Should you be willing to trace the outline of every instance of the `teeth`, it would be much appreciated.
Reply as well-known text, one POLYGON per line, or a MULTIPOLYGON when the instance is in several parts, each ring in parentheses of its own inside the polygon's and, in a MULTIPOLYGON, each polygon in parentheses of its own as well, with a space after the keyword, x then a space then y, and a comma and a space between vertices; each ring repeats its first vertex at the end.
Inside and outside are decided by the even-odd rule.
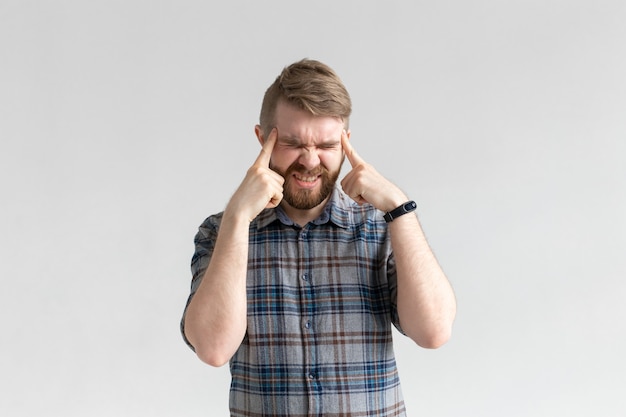
POLYGON ((309 182, 314 182, 317 178, 316 176, 306 177, 296 176, 296 179, 300 180, 298 181, 309 182))

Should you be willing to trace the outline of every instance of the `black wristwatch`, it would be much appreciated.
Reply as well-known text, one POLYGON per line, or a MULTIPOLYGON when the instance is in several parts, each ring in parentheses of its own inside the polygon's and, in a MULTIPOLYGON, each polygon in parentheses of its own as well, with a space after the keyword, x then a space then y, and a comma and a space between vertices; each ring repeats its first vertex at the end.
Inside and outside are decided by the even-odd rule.
POLYGON ((386 222, 390 222, 399 217, 403 215, 411 212, 416 210, 416 205, 415 201, 410 201, 405 203, 391 211, 386 213, 383 217, 386 222))

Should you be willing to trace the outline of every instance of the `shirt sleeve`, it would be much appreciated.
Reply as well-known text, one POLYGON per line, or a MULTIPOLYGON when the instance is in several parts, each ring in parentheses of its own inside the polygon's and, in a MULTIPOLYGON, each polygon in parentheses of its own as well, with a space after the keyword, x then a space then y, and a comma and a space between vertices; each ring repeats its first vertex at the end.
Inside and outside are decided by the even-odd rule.
POLYGON ((194 240, 195 249, 191 262, 191 269, 192 277, 190 293, 186 303, 180 325, 180 330, 184 341, 192 350, 196 351, 187 338, 184 331, 186 311, 189 305, 202 280, 204 273, 208 266, 213 253, 219 227, 219 221, 222 215, 216 215, 206 219, 199 228, 194 240))
POLYGON ((387 280, 389 288, 390 299, 391 309, 391 320, 393 324, 396 328, 401 334, 406 335, 401 326, 398 312, 397 303, 397 275, 396 264, 393 252, 392 253, 391 248, 390 241, 388 241, 387 276, 387 280))

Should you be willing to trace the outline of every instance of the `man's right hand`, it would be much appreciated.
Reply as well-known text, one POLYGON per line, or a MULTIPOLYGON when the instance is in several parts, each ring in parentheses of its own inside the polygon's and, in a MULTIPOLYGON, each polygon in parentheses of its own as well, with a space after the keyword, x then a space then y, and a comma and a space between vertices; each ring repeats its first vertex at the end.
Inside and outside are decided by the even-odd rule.
POLYGON ((278 206, 283 197, 283 190, 284 178, 269 167, 272 153, 274 147, 277 139, 277 129, 273 128, 263 145, 260 153, 254 163, 249 169, 244 179, 231 199, 225 211, 227 213, 245 218, 250 222, 265 208, 272 208, 278 206))

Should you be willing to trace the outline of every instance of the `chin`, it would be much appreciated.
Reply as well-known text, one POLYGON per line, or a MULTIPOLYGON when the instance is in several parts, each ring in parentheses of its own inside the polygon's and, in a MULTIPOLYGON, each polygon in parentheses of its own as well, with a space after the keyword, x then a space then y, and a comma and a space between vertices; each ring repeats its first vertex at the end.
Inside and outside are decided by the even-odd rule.
POLYGON ((323 193, 318 190, 308 190, 304 191, 300 190, 301 191, 286 193, 284 196, 285 201, 291 206, 296 209, 303 210, 309 210, 319 206, 319 205, 323 203, 330 194, 331 193, 323 193))

